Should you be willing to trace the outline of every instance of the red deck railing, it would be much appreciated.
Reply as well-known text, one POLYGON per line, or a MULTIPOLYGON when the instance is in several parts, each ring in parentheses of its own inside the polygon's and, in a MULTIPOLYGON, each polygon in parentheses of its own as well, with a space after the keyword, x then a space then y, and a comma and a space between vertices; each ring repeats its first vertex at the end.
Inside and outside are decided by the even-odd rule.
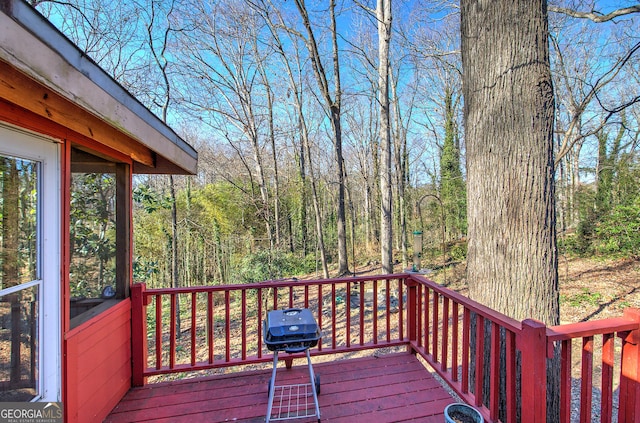
MULTIPOLYGON (((613 422, 617 410, 617 422, 634 422, 640 419, 640 310, 626 310, 624 317, 548 328, 534 320, 516 321, 418 275, 400 274, 310 281, 272 281, 255 284, 164 289, 146 289, 145 284, 135 284, 132 289, 133 355, 134 385, 143 385, 147 377, 171 373, 180 373, 272 361, 271 355, 263 351, 262 321, 268 310, 289 307, 302 307, 311 309, 323 331, 323 338, 311 355, 344 353, 361 350, 404 345, 422 356, 464 400, 479 409, 487 421, 521 422, 546 422, 547 370, 556 356, 560 375, 560 422, 572 422, 571 399, 578 398, 581 404, 579 422, 591 422, 593 401, 594 375, 600 380, 598 400, 602 422, 613 422), (581 342, 581 353, 571 347, 581 342), (594 342, 595 337, 601 337, 602 341, 594 342)), ((295 355, 287 359, 289 366, 295 355)))

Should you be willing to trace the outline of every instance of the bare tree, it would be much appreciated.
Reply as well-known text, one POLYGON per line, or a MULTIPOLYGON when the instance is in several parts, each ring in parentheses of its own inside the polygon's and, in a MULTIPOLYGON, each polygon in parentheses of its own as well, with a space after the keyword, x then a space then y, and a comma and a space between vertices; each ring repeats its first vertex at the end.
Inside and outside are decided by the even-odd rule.
MULTIPOLYGON (((171 34, 179 30, 173 27, 172 16, 174 10, 175 2, 173 1, 166 5, 167 9, 162 11, 160 2, 152 0, 146 24, 148 46, 162 79, 160 94, 156 99, 161 111, 161 118, 166 124, 168 116, 170 105, 173 100, 172 85, 168 70, 169 62, 167 57, 171 34), (159 19, 165 19, 162 28, 157 28, 159 19)), ((178 255, 178 221, 177 202, 175 184, 173 175, 169 175, 169 188, 171 203, 171 287, 176 288, 180 286, 179 277, 180 273, 178 255)), ((176 312, 177 338, 181 336, 181 325, 179 296, 177 297, 176 312)))
MULTIPOLYGON (((467 276, 471 298, 491 308, 518 320, 533 318, 550 325, 559 325, 559 296, 557 262, 554 181, 553 138, 554 100, 549 54, 546 0, 487 0, 481 1, 461 0, 461 42, 463 72, 464 118, 466 134, 468 190, 468 239, 467 276)), ((558 399, 554 377, 558 372, 550 372, 547 408, 535 412, 549 415, 549 421, 557 421, 558 399)))
POLYGON ((256 39, 259 28, 257 17, 239 3, 217 4, 212 5, 206 2, 196 2, 191 19, 199 25, 184 41, 183 46, 189 53, 188 71, 194 81, 201 81, 190 93, 186 100, 201 113, 210 113, 208 121, 224 137, 243 163, 251 183, 250 197, 255 198, 256 211, 265 223, 265 232, 270 248, 274 246, 269 190, 264 161, 264 138, 263 117, 266 106, 260 102, 267 96, 265 85, 260 85, 260 63, 266 60, 266 53, 258 50, 256 39), (254 185, 257 189, 257 195, 254 194, 254 185))
POLYGON ((295 0, 295 4, 298 10, 306 33, 306 37, 290 28, 291 32, 295 33, 303 39, 311 57, 312 68, 332 127, 335 159, 337 193, 337 220, 338 260, 338 276, 349 273, 348 263, 346 235, 346 226, 344 166, 342 139, 342 96, 336 16, 336 0, 330 0, 329 5, 330 25, 333 71, 333 94, 331 90, 328 75, 325 69, 307 7, 304 0, 295 0))
POLYGON ((617 85, 626 84, 629 76, 634 74, 633 68, 640 46, 631 34, 624 34, 625 27, 634 32, 633 14, 640 11, 640 6, 636 6, 618 9, 606 14, 593 9, 587 12, 550 5, 552 28, 550 36, 553 55, 552 67, 557 103, 556 135, 557 139, 555 162, 557 172, 559 227, 563 232, 576 226, 580 221, 581 199, 579 195, 581 183, 581 174, 595 162, 596 158, 590 151, 596 151, 595 135, 611 124, 619 125, 621 115, 640 100, 635 90, 627 88, 618 92, 617 85), (593 31, 598 33, 599 43, 593 43, 593 31))
POLYGON ((391 37, 391 24, 392 20, 391 7, 391 0, 377 0, 376 15, 378 26, 378 94, 380 121, 381 153, 380 181, 381 197, 381 250, 382 272, 388 274, 393 273, 393 238, 392 234, 393 222, 392 207, 393 203, 392 192, 392 174, 391 170, 392 156, 391 124, 390 119, 390 104, 389 83, 390 79, 389 52, 391 37))
MULTIPOLYGON (((300 172, 303 185, 303 204, 306 199, 307 167, 310 178, 311 192, 314 211, 317 242, 317 247, 321 257, 321 263, 324 278, 329 278, 329 273, 322 227, 323 223, 320 207, 320 203, 311 153, 311 145, 303 97, 305 92, 303 78, 304 70, 301 59, 297 36, 290 37, 289 41, 294 53, 290 55, 285 49, 284 44, 278 29, 285 27, 285 22, 277 7, 273 7, 271 3, 260 0, 249 3, 253 8, 260 13, 269 29, 271 36, 272 47, 280 59, 284 67, 287 77, 295 111, 296 119, 296 129, 299 134, 301 145, 299 158, 300 162, 300 172)), ((285 31, 290 35, 291 31, 285 31)))

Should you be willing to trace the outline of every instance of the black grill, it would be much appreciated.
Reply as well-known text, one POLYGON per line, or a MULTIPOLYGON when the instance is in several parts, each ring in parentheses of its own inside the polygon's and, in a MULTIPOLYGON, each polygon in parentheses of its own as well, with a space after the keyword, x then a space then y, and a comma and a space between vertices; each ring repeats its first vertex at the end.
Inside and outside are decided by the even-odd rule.
POLYGON ((284 351, 289 353, 300 352, 317 345, 318 341, 321 337, 321 332, 310 310, 293 308, 295 309, 275 310, 268 312, 267 317, 264 322, 264 337, 265 343, 270 351, 284 351))
POLYGON ((290 309, 268 311, 264 324, 264 341, 270 351, 274 352, 272 374, 269 383, 269 397, 267 409, 266 423, 278 420, 285 420, 295 418, 305 418, 315 416, 320 423, 320 413, 317 395, 320 393, 320 378, 313 371, 309 349, 317 345, 322 333, 309 309, 290 308, 290 309), (276 377, 278 361, 278 355, 280 351, 291 353, 305 352, 309 371, 310 383, 289 385, 276 385, 276 377))

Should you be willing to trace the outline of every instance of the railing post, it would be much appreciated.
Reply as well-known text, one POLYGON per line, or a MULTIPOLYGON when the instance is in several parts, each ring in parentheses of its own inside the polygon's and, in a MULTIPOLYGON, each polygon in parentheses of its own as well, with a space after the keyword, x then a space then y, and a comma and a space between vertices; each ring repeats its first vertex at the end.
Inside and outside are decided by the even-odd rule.
MULTIPOLYGON (((620 395, 619 404, 619 422, 635 422, 640 420, 640 329, 636 329, 627 333, 623 338, 621 365, 620 395)), ((632 320, 638 323, 640 327, 640 309, 626 309, 623 314, 625 318, 632 320)))
POLYGON ((131 320, 132 328, 131 332, 132 342, 132 382, 133 386, 143 386, 145 383, 144 370, 146 365, 147 355, 147 344, 146 305, 144 299, 144 293, 147 286, 143 283, 136 283, 131 286, 131 297, 132 311, 131 320))
POLYGON ((521 352, 521 395, 522 423, 546 423, 546 411, 547 381, 546 371, 547 347, 546 326, 537 320, 527 319, 522 322, 522 330, 519 336, 519 348, 521 352))
POLYGON ((408 347, 410 352, 415 354, 414 344, 417 340, 417 287, 418 283, 410 277, 405 278, 405 284, 407 288, 407 330, 410 343, 408 347))

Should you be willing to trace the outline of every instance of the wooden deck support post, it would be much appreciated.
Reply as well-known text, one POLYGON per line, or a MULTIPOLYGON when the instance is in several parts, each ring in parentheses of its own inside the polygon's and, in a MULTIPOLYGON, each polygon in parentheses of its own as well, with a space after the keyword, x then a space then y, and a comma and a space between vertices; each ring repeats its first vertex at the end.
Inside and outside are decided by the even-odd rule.
MULTIPOLYGON (((621 357, 622 364, 620 385, 619 408, 619 416, 618 421, 623 422, 635 422, 640 420, 640 328, 624 333, 621 357)), ((638 323, 640 327, 640 309, 626 309, 623 316, 638 323)))
POLYGON ((417 290, 418 282, 409 277, 404 280, 407 290, 407 331, 409 339, 409 343, 408 348, 410 353, 416 354, 416 350, 414 349, 414 345, 417 340, 417 321, 418 317, 417 312, 417 290))
POLYGON ((133 386, 144 386, 146 379, 144 376, 144 371, 148 354, 147 347, 146 305, 144 299, 144 293, 147 286, 143 283, 137 283, 131 286, 131 293, 132 315, 131 319, 132 329, 132 382, 133 386))
POLYGON ((547 380, 546 372, 547 348, 546 326, 541 322, 531 319, 527 319, 522 322, 522 330, 519 336, 519 348, 521 352, 521 385, 522 423, 546 423, 546 408, 547 380))

